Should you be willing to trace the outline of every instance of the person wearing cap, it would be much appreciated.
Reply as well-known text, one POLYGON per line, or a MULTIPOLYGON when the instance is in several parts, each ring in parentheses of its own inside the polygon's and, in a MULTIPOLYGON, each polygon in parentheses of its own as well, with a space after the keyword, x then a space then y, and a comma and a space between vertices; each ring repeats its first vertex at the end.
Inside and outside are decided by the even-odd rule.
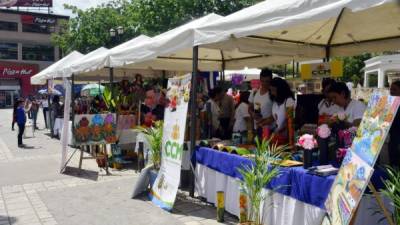
POLYGON ((18 147, 24 147, 22 140, 22 138, 25 128, 26 121, 25 102, 21 99, 19 100, 18 101, 18 106, 16 112, 16 121, 19 129, 18 132, 18 147))

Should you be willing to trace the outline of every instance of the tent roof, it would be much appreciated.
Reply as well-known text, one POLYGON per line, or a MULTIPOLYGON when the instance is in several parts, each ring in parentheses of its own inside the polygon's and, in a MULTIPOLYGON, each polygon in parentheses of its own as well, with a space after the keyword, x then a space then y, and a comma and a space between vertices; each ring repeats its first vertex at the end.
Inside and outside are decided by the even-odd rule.
MULTIPOLYGON (((194 36, 194 30, 199 27, 220 19, 223 17, 215 14, 210 14, 206 16, 193 21, 157 36, 153 38, 149 41, 137 46, 112 53, 110 59, 110 66, 115 67, 119 67, 127 69, 144 69, 178 71, 192 71, 192 49, 195 43, 194 36)), ((208 49, 202 48, 199 54, 199 69, 205 71, 211 71, 227 69, 241 69, 246 66, 253 67, 260 67, 271 64, 280 63, 285 63, 292 59, 292 57, 270 57, 264 54, 255 54, 243 53, 236 49, 227 51, 223 51, 216 49, 208 49)))
POLYGON ((92 56, 75 64, 71 68, 71 72, 75 74, 82 74, 76 77, 84 76, 88 76, 90 74, 83 74, 85 73, 89 73, 91 72, 100 75, 107 75, 108 73, 108 67, 110 67, 109 62, 109 57, 111 53, 131 48, 140 44, 146 41, 150 40, 150 37, 143 35, 137 37, 123 43, 113 48, 106 51, 99 52, 92 56), (99 71, 101 70, 107 70, 107 71, 99 71))
POLYGON ((34 76, 31 77, 31 83, 34 85, 41 85, 45 84, 48 79, 52 79, 55 75, 57 71, 76 62, 81 59, 84 55, 76 51, 73 51, 65 57, 54 63, 34 76))
POLYGON ((370 52, 392 50, 394 46, 400 46, 400 9, 393 0, 268 0, 242 10, 196 29, 195 38, 195 45, 205 45, 204 47, 228 50, 238 49, 242 52, 257 54, 280 55, 297 57, 324 58, 328 56, 343 56, 360 54, 366 51, 370 52))

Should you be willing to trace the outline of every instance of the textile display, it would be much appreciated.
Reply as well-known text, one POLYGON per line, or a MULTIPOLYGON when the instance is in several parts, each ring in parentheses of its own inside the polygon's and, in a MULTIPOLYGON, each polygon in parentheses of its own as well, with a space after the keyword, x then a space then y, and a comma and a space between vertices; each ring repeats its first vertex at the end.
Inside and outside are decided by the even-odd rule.
POLYGON ((187 118, 188 102, 189 104, 191 81, 191 75, 189 74, 184 76, 176 78, 172 78, 168 80, 167 99, 168 97, 170 103, 165 110, 165 116, 163 128, 161 167, 150 193, 150 197, 153 202, 154 203, 163 209, 170 211, 173 207, 180 182, 180 176, 183 152, 183 148, 187 118))

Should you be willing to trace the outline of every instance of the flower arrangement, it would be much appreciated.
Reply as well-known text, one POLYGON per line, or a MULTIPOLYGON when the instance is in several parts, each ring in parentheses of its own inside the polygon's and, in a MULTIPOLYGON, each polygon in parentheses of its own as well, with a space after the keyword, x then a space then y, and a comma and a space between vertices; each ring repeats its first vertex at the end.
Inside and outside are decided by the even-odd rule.
POLYGON ((314 137, 313 135, 307 134, 303 134, 298 140, 297 145, 301 147, 306 150, 311 150, 317 147, 317 141, 314 137))
POLYGON ((348 116, 343 112, 341 112, 334 114, 330 119, 330 123, 333 123, 331 124, 335 123, 346 122, 348 120, 348 116))
POLYGON ((341 130, 338 132, 338 136, 341 143, 343 143, 343 146, 347 148, 350 147, 351 147, 353 140, 356 136, 357 134, 357 129, 356 127, 352 127, 350 128, 345 130, 341 130))
POLYGON ((317 129, 317 134, 320 138, 324 139, 328 138, 331 134, 331 130, 327 124, 324 124, 320 125, 317 129))

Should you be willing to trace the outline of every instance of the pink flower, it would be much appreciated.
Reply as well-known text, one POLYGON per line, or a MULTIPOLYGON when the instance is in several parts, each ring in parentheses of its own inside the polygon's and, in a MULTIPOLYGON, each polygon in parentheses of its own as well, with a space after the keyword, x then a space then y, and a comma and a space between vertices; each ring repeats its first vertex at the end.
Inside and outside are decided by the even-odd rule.
POLYGON ((320 125, 317 129, 317 133, 319 137, 324 139, 328 138, 331 134, 331 130, 327 124, 324 124, 320 125))
POLYGON ((297 144, 303 148, 307 150, 311 150, 315 148, 317 146, 317 142, 313 135, 307 134, 303 134, 299 139, 297 144))

